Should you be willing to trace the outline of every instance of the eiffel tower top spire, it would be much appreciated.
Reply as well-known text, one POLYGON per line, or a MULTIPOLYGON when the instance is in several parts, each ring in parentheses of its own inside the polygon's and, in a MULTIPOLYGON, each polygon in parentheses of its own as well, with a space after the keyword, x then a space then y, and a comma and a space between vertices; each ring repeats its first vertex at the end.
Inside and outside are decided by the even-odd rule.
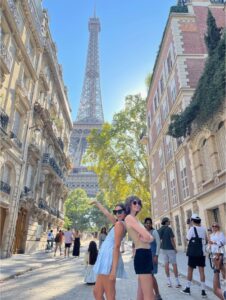
POLYGON ((76 123, 89 124, 103 124, 104 120, 102 104, 100 84, 99 63, 98 35, 101 29, 100 24, 99 18, 96 17, 96 13, 94 8, 94 16, 90 18, 88 26, 90 34, 89 35, 89 41, 87 57, 85 75, 78 113, 76 119, 76 123))

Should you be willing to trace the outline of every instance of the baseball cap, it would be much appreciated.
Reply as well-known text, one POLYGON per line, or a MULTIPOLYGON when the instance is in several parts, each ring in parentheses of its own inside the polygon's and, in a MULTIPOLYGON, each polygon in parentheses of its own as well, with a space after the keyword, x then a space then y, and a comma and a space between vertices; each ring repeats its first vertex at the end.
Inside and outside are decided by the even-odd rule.
POLYGON ((167 217, 164 217, 161 222, 162 225, 165 225, 165 223, 170 221, 171 220, 167 217))
POLYGON ((197 221, 201 221, 201 218, 197 215, 199 214, 193 213, 191 217, 191 220, 197 221))

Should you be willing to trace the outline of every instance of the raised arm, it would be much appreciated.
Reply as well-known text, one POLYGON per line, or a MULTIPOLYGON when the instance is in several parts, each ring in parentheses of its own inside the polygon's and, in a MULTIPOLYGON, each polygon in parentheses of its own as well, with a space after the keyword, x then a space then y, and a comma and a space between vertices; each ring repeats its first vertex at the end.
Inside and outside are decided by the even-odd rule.
POLYGON ((110 222, 114 224, 116 223, 116 219, 114 217, 101 203, 96 200, 92 200, 90 203, 90 205, 94 205, 107 217, 110 222))
POLYGON ((138 223, 138 222, 133 216, 129 215, 125 218, 126 225, 128 225, 134 229, 140 236, 140 238, 143 242, 148 243, 152 242, 153 240, 153 236, 142 226, 138 223))

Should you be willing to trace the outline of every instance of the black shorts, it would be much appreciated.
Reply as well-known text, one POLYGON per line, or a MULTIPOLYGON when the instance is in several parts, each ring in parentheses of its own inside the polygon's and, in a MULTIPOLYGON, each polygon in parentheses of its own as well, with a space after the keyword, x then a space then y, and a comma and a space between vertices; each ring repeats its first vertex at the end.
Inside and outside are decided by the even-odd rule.
POLYGON ((151 253, 150 249, 136 249, 136 251, 134 259, 134 265, 135 273, 138 274, 151 274, 153 269, 152 258, 152 251, 151 253))
POLYGON ((65 248, 70 248, 71 247, 71 243, 65 243, 65 248))
POLYGON ((189 256, 188 259, 188 266, 194 269, 194 268, 199 267, 205 267, 205 256, 199 256, 195 257, 193 256, 189 256))

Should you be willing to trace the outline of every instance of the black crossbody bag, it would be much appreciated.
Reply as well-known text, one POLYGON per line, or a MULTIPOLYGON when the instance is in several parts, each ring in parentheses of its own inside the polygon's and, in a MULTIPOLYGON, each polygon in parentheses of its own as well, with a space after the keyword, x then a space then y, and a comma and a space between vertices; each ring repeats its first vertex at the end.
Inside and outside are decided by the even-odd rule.
POLYGON ((202 256, 204 255, 203 252, 202 238, 199 237, 197 231, 196 227, 194 227, 195 237, 192 237, 189 241, 187 249, 187 256, 198 257, 198 256, 202 256))

